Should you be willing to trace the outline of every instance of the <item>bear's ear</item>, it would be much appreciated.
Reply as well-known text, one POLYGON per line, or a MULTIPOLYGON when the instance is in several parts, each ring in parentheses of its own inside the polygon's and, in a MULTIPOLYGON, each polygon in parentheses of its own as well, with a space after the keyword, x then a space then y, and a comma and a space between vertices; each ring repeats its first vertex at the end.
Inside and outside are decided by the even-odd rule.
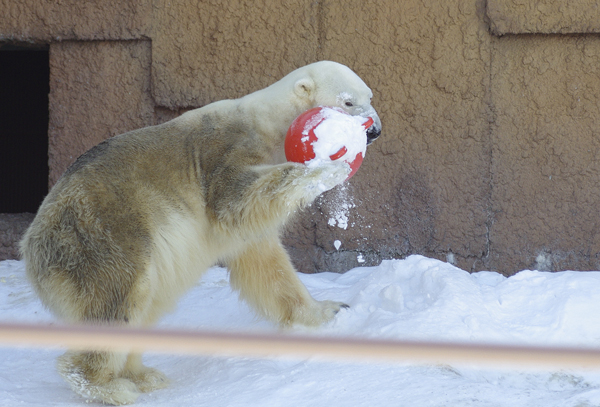
POLYGON ((314 81, 310 78, 304 78, 297 80, 294 86, 294 90, 297 96, 308 99, 312 99, 315 89, 315 85, 314 81))

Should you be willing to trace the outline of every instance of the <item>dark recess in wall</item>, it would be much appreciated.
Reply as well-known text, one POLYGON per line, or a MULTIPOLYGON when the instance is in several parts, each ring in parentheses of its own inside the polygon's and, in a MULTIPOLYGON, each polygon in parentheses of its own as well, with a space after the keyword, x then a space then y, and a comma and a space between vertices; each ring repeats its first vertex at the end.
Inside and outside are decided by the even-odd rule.
POLYGON ((8 44, 0 45, 0 213, 13 213, 36 212, 48 190, 48 128, 49 112, 48 105, 49 83, 49 54, 47 48, 33 48, 16 46, 8 44))

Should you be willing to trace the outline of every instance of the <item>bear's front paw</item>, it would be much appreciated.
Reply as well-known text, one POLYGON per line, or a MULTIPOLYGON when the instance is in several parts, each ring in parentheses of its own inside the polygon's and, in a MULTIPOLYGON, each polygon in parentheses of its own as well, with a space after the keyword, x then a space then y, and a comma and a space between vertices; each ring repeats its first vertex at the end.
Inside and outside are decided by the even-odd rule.
POLYGON ((351 171, 351 168, 349 164, 343 161, 331 161, 321 163, 317 166, 309 167, 307 171, 306 176, 302 178, 300 182, 304 185, 308 195, 312 197, 316 197, 342 183, 346 180, 351 171))
POLYGON ((347 304, 340 302, 325 300, 323 301, 314 301, 310 307, 300 312, 296 312, 295 319, 292 323, 301 324, 307 326, 318 326, 331 321, 342 308, 350 308, 347 304))
POLYGON ((327 322, 333 319, 338 312, 342 309, 346 309, 350 306, 344 303, 333 301, 326 300, 324 301, 320 301, 317 303, 321 306, 321 310, 324 320, 323 322, 327 322))

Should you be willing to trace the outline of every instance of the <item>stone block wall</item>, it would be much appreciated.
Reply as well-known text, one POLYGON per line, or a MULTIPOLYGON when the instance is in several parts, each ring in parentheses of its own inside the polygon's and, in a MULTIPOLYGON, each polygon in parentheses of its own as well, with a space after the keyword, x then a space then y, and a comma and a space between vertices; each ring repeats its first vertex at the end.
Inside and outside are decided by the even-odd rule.
POLYGON ((594 35, 600 26, 597 2, 581 0, 566 3, 537 0, 452 0, 444 2, 371 0, 201 1, 174 2, 101 0, 96 2, 24 0, 0 0, 0 43, 43 44, 50 48, 50 112, 49 141, 50 185, 83 152, 103 139, 129 130, 166 121, 183 112, 220 99, 237 97, 271 84, 295 68, 325 58, 351 66, 374 91, 373 103, 383 122, 383 135, 369 149, 358 175, 343 186, 324 195, 288 226, 284 240, 299 271, 338 271, 417 253, 445 260, 471 272, 486 269, 511 274, 524 268, 589 270, 600 268, 598 197, 600 114, 599 39, 594 35))

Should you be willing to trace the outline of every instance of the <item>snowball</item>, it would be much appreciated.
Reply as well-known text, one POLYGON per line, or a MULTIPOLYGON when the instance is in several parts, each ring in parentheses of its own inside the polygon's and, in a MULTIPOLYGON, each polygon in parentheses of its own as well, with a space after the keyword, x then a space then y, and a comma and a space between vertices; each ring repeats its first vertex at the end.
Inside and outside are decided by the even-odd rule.
POLYGON ((344 147, 348 150, 340 159, 347 162, 353 162, 360 152, 365 157, 367 142, 366 129, 362 126, 366 119, 360 116, 352 116, 331 108, 324 107, 319 114, 307 122, 303 134, 307 133, 319 120, 325 119, 313 130, 318 139, 313 143, 313 149, 315 154, 315 158, 306 164, 310 166, 315 166, 325 161, 331 161, 330 156, 337 153, 344 147))

